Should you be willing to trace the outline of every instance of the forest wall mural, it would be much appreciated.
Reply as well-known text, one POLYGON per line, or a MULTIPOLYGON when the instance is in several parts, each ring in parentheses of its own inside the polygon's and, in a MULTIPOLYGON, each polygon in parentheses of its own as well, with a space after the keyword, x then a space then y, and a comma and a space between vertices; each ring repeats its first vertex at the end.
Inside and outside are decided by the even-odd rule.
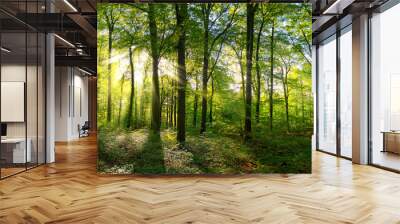
POLYGON ((109 4, 98 4, 98 171, 102 173, 123 174, 232 174, 255 173, 311 173, 311 139, 313 124, 313 100, 311 86, 311 4, 241 3, 166 4, 154 3, 109 4))

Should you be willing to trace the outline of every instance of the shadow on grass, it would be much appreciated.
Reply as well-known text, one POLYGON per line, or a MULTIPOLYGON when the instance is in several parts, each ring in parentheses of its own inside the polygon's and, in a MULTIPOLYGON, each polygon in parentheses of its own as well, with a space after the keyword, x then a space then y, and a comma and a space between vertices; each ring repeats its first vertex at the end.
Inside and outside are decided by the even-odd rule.
POLYGON ((247 145, 253 149, 249 151, 262 165, 258 171, 261 173, 311 173, 311 141, 309 137, 301 136, 290 136, 286 134, 278 133, 267 135, 265 133, 263 138, 258 136, 247 145))
POLYGON ((163 151, 162 142, 159 134, 154 134, 156 133, 149 132, 148 136, 145 143, 143 144, 143 148, 136 158, 136 164, 135 168, 134 173, 141 174, 161 174, 165 173, 164 160, 164 155, 163 151))

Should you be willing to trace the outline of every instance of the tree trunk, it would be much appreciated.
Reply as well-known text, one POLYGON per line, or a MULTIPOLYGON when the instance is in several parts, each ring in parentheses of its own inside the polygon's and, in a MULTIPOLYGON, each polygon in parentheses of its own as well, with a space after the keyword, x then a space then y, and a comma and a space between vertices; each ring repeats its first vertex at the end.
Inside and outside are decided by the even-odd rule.
POLYGON ((137 95, 135 91, 137 90, 135 88, 134 91, 134 127, 133 125, 134 129, 137 129, 138 127, 138 117, 137 102, 137 95))
POLYGON ((242 95, 244 106, 245 104, 245 80, 244 78, 245 74, 242 62, 242 54, 240 50, 240 54, 238 51, 234 50, 236 55, 239 62, 239 64, 241 75, 241 79, 242 83, 241 81, 242 89, 242 95))
POLYGON ((177 125, 177 98, 175 94, 174 95, 174 106, 173 119, 173 123, 174 123, 173 125, 175 129, 177 125))
POLYGON ((164 80, 165 79, 161 78, 161 83, 160 87, 161 85, 160 94, 160 115, 161 119, 160 124, 160 128, 162 127, 163 113, 164 106, 165 94, 166 96, 164 89, 164 80))
POLYGON ((288 133, 290 131, 290 127, 289 114, 289 109, 288 96, 289 98, 288 93, 286 89, 285 94, 285 103, 286 117, 287 129, 288 133))
POLYGON ((274 29, 275 27, 274 20, 272 20, 271 34, 270 53, 271 54, 270 59, 270 68, 271 66, 270 75, 270 80, 269 99, 269 109, 270 107, 269 116, 269 124, 271 131, 273 128, 273 99, 274 85, 273 81, 274 77, 274 29))
POLYGON ((305 113, 304 96, 304 87, 302 77, 303 76, 299 74, 300 84, 301 95, 301 99, 302 115, 302 125, 303 129, 304 129, 306 125, 305 122, 305 113))
POLYGON ((153 88, 152 95, 152 112, 151 127, 152 131, 159 134, 161 125, 160 100, 159 77, 158 73, 159 53, 158 39, 157 32, 157 28, 155 14, 155 5, 151 3, 148 3, 148 17, 150 33, 151 50, 152 64, 152 83, 153 88))
POLYGON ((112 70, 111 62, 112 52, 112 39, 113 27, 109 27, 108 34, 108 77, 107 100, 107 122, 109 123, 111 122, 112 112, 112 98, 111 94, 112 80, 112 74, 111 76, 112 70))
MULTIPOLYGON (((131 128, 132 126, 132 116, 133 106, 135 99, 135 84, 134 69, 133 54, 132 49, 133 48, 129 47, 129 55, 130 63, 131 81, 131 89, 128 107, 127 121, 126 126, 127 128, 131 128)), ((135 118, 136 116, 136 104, 135 106, 135 118)))
POLYGON ((138 127, 143 127, 145 124, 145 103, 146 103, 144 91, 147 77, 148 76, 147 67, 148 66, 145 66, 144 71, 144 76, 142 82, 142 90, 140 98, 140 107, 139 116, 140 118, 138 123, 139 123, 138 127))
POLYGON ((125 81, 125 75, 123 74, 121 82, 120 95, 119 103, 118 114, 118 126, 120 126, 121 122, 121 117, 122 105, 123 89, 125 81))
POLYGON ((169 126, 172 127, 173 127, 173 119, 174 103, 174 82, 175 81, 171 80, 171 86, 170 97, 169 102, 170 100, 170 107, 169 105, 170 110, 169 119, 169 126))
POLYGON ((256 123, 259 123, 260 117, 260 108, 261 90, 261 74, 259 62, 259 56, 260 46, 261 34, 263 29, 264 23, 265 20, 263 19, 261 23, 257 38, 256 55, 255 60, 256 58, 256 92, 257 90, 256 97, 256 113, 255 115, 256 123))
POLYGON ((290 131, 289 114, 289 104, 288 99, 289 95, 288 90, 288 85, 287 81, 288 71, 287 69, 282 69, 282 76, 283 74, 282 80, 284 93, 285 107, 285 111, 286 121, 287 129, 288 133, 290 131))
POLYGON ((195 95, 194 100, 193 117, 193 126, 195 127, 197 126, 197 122, 198 100, 199 96, 198 98, 198 76, 196 73, 195 82, 195 95))
POLYGON ((169 98, 168 93, 165 94, 167 94, 166 99, 167 102, 165 110, 166 110, 166 115, 165 124, 168 129, 169 127, 169 121, 170 107, 168 102, 169 98))
POLYGON ((247 141, 251 136, 251 122, 252 90, 252 73, 251 75, 252 69, 253 48, 254 30, 254 18, 257 5, 253 4, 247 4, 247 21, 246 44, 246 102, 245 119, 244 136, 247 141))
POLYGON ((177 55, 178 61, 178 108, 177 131, 177 142, 181 143, 185 142, 185 136, 186 104, 186 73, 185 54, 186 48, 185 44, 186 38, 186 34, 185 23, 187 15, 187 4, 176 4, 177 33, 178 33, 177 55))
POLYGON ((245 73, 242 65, 240 66, 241 68, 241 73, 242 89, 242 95, 244 106, 244 111, 246 111, 246 88, 245 73))
POLYGON ((204 30, 203 54, 203 61, 202 82, 202 103, 201 122, 200 133, 202 133, 206 131, 206 126, 207 104, 207 98, 208 90, 207 86, 208 78, 209 54, 209 32, 208 28, 209 24, 209 11, 208 7, 210 7, 208 4, 206 9, 205 10, 206 6, 203 6, 205 11, 204 16, 203 26, 204 30))
POLYGON ((212 81, 211 79, 211 89, 210 104, 209 119, 210 124, 212 123, 213 119, 212 112, 213 114, 213 98, 215 89, 214 88, 214 79, 215 78, 211 77, 212 81))

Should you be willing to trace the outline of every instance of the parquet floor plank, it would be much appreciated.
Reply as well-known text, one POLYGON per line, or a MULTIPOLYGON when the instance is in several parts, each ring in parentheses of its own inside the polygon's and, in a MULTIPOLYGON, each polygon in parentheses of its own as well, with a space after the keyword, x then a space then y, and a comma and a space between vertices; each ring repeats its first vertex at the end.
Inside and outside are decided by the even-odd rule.
POLYGON ((56 163, 46 165, 0 181, 0 223, 131 223, 279 223, 400 223, 400 175, 372 167, 355 165, 348 161, 318 152, 313 152, 313 174, 289 175, 247 175, 232 177, 193 177, 157 177, 100 175, 96 173, 96 161, 97 153, 95 136, 64 144, 56 144, 56 163))

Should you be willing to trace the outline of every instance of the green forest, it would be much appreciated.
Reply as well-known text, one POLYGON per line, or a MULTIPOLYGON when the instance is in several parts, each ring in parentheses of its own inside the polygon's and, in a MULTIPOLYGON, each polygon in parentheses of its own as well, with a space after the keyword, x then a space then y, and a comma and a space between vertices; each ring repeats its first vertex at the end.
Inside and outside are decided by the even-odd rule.
POLYGON ((208 3, 196 4, 178 3, 127 3, 123 4, 98 4, 98 148, 98 171, 102 173, 121 174, 233 174, 256 173, 311 173, 311 139, 313 124, 313 99, 311 85, 311 4, 257 3, 208 3))

